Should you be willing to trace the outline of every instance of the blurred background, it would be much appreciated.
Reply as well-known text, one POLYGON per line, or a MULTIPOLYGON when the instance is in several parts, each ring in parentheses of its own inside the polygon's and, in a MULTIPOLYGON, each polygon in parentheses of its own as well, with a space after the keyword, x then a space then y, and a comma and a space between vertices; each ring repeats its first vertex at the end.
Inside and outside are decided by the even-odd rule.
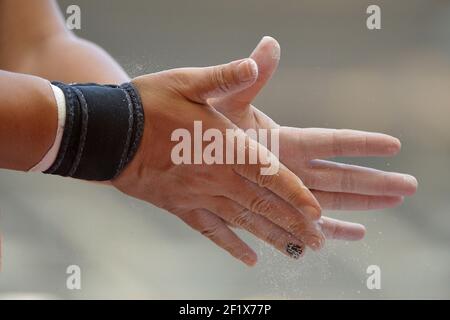
POLYGON ((330 241, 321 253, 309 253, 301 261, 291 261, 248 235, 243 235, 260 256, 260 263, 254 268, 245 267, 169 214, 150 205, 130 198, 110 188, 57 177, 0 171, 0 227, 3 239, 3 269, 0 275, 0 297, 87 298, 244 298, 345 299, 450 298, 450 1, 434 0, 401 0, 394 1, 332 0, 173 1, 65 0, 59 2, 64 11, 70 3, 81 6, 81 29, 77 34, 101 45, 133 76, 181 66, 206 66, 248 56, 263 35, 271 35, 280 41, 282 52, 281 64, 276 75, 254 103, 280 124, 302 127, 348 128, 383 132, 399 137, 404 145, 400 155, 391 159, 344 159, 348 162, 416 175, 419 181, 419 192, 398 208, 371 212, 325 212, 330 216, 363 223, 368 229, 366 239, 356 243, 330 241), (370 32, 366 27, 366 8, 371 4, 380 5, 382 14, 382 30, 370 32), (80 266, 82 273, 82 290, 66 289, 66 268, 73 264, 80 266), (369 290, 366 286, 368 265, 378 265, 381 269, 381 290, 369 290))

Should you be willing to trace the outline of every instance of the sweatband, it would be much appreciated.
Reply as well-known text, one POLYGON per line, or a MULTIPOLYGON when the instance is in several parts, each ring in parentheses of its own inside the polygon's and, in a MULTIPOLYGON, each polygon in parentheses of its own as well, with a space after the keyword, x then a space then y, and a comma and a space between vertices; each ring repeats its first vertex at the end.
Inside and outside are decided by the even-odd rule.
POLYGON ((102 85, 91 83, 70 85, 59 82, 51 82, 63 91, 66 103, 66 111, 64 131, 58 153, 54 162, 44 173, 72 177, 87 180, 103 181, 112 179, 119 175, 122 170, 131 160, 136 152, 143 134, 144 122, 144 114, 139 93, 131 83, 125 83, 121 85, 102 85))
POLYGON ((64 130, 66 113, 66 104, 65 97, 63 92, 60 88, 49 83, 54 95, 56 103, 57 111, 57 129, 54 141, 50 148, 40 161, 40 162, 27 171, 32 172, 42 172, 48 170, 54 162, 57 156, 60 146, 64 130))

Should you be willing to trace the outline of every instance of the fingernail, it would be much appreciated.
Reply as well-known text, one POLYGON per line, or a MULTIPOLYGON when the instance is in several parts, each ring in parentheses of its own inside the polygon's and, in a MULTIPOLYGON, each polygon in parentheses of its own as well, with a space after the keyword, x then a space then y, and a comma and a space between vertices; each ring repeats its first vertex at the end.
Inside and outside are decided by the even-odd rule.
POLYGON ((243 61, 238 65, 238 77, 241 82, 246 82, 251 81, 255 79, 258 73, 258 68, 256 62, 252 59, 247 59, 243 61))
POLYGON ((388 152, 391 154, 395 154, 399 152, 401 148, 401 143, 399 139, 395 138, 394 137, 393 142, 388 148, 388 152))
POLYGON ((264 36, 260 41, 257 46, 258 47, 264 43, 269 41, 272 43, 271 54, 271 58, 274 60, 279 60, 280 58, 280 47, 277 41, 272 37, 268 36, 264 36))
POLYGON ((300 245, 292 243, 288 243, 286 247, 286 251, 291 257, 295 259, 299 259, 303 253, 304 252, 304 248, 300 245))
POLYGON ((320 219, 321 215, 321 211, 316 208, 311 206, 305 206, 301 208, 302 213, 309 219, 312 220, 316 220, 320 219))
POLYGON ((259 42, 256 47, 258 47, 264 43, 265 42, 271 39, 271 37, 267 36, 263 36, 259 42))
POLYGON ((277 42, 272 48, 272 59, 276 60, 280 60, 281 50, 280 51, 280 47, 277 42))
POLYGON ((403 175, 403 180, 407 186, 405 189, 404 191, 403 189, 404 194, 408 195, 412 195, 415 193, 416 193, 418 186, 418 182, 416 178, 410 175, 403 175))
POLYGON ((403 180, 404 178, 404 181, 411 185, 415 187, 417 187, 418 183, 416 178, 410 175, 404 175, 403 180))

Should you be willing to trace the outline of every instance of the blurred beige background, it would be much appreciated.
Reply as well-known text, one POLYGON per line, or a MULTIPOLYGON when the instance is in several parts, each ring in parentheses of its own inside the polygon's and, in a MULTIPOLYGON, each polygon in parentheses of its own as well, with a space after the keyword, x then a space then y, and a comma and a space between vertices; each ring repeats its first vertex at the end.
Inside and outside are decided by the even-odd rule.
POLYGON ((359 243, 330 242, 320 254, 308 253, 302 261, 290 261, 249 236, 245 236, 260 255, 260 264, 251 269, 240 264, 170 215, 150 205, 129 198, 112 189, 56 177, 0 171, 0 226, 4 241, 3 270, 0 274, 0 297, 23 295, 62 298, 289 298, 308 299, 450 298, 450 1, 432 0, 371 1, 349 0, 155 1, 64 0, 59 2, 64 9, 70 4, 78 4, 82 11, 82 28, 78 34, 101 45, 117 59, 132 76, 182 66, 200 66, 220 63, 248 55, 263 35, 271 35, 278 39, 283 50, 279 71, 255 103, 281 124, 304 127, 351 128, 385 132, 399 137, 403 143, 401 155, 391 159, 352 159, 347 161, 386 170, 408 172, 419 178, 419 192, 399 208, 372 212, 326 212, 330 215, 364 223, 368 229, 367 237, 359 243), (366 9, 369 4, 379 4, 382 9, 382 31, 368 31, 365 25, 366 9), (82 268, 82 291, 66 290, 66 267, 73 263, 82 268), (366 286, 366 268, 373 263, 381 267, 382 290, 368 290, 366 286))

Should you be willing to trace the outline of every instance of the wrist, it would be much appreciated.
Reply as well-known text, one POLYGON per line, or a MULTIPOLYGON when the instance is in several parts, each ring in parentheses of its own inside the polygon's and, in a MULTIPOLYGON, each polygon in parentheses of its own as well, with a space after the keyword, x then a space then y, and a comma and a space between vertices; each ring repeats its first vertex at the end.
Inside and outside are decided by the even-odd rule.
POLYGON ((139 95, 131 83, 126 83, 120 86, 113 85, 81 84, 68 85, 61 83, 53 83, 63 91, 66 103, 66 114, 63 134, 57 155, 53 163, 44 173, 54 174, 88 180, 103 181, 110 180, 117 176, 133 157, 141 139, 143 128, 143 113, 139 95))
POLYGON ((57 116, 57 128, 54 140, 52 145, 47 152, 37 164, 32 167, 29 171, 34 172, 41 172, 45 171, 49 169, 56 159, 61 143, 65 125, 66 111, 66 102, 64 94, 62 90, 58 87, 50 84, 56 102, 57 116))
POLYGON ((36 104, 39 108, 33 108, 27 117, 29 119, 28 123, 32 123, 29 134, 29 139, 30 145, 26 148, 31 151, 29 161, 25 168, 29 168, 40 160, 46 154, 53 144, 56 135, 57 127, 57 120, 58 116, 57 111, 57 105, 53 91, 49 82, 45 80, 40 82, 39 88, 36 88, 35 95, 39 97, 34 101, 40 101, 36 104))

